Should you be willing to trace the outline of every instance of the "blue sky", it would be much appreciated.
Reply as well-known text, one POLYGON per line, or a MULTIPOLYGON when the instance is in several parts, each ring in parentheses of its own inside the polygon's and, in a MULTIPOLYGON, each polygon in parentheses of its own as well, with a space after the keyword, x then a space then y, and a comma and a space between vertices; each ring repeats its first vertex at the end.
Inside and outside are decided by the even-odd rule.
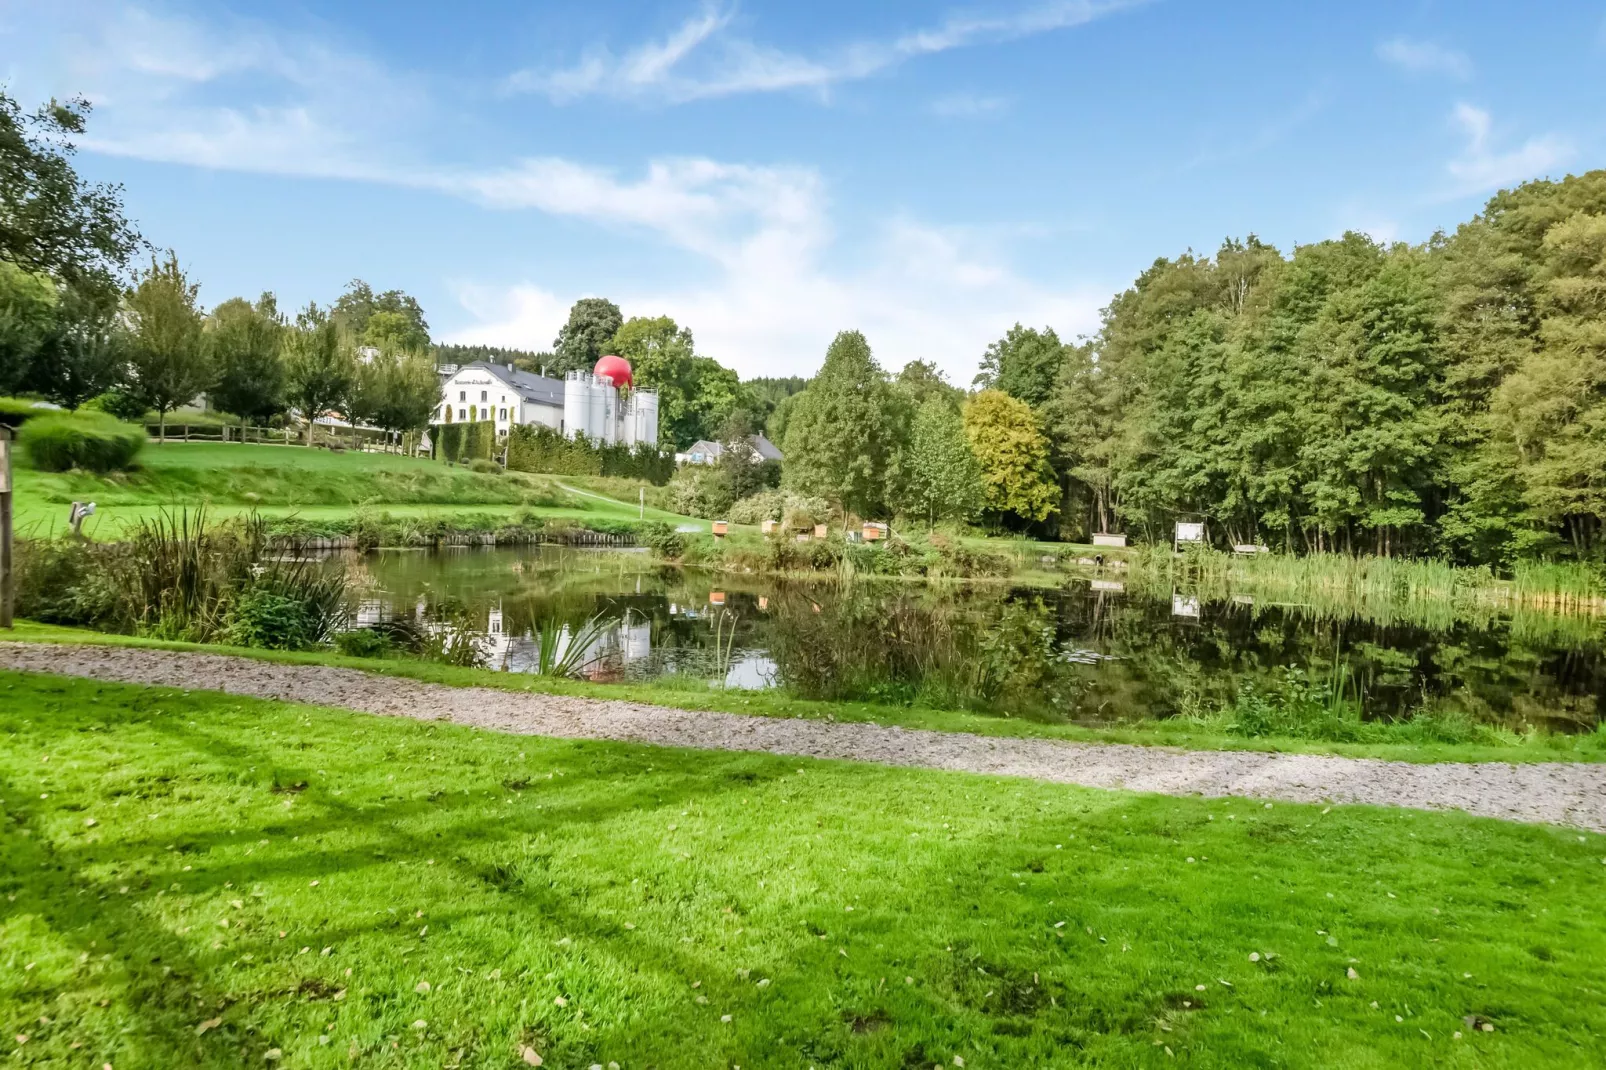
POLYGON ((928 358, 967 383, 986 344, 1018 320, 1074 336, 1096 328, 1098 309, 1153 259, 1254 232, 1285 249, 1359 228, 1385 240, 1419 241, 1474 214, 1492 191, 1532 177, 1557 176, 1606 164, 1606 4, 1547 0, 1543 3, 978 0, 972 3, 542 2, 184 3, 0 0, 0 75, 25 106, 51 95, 86 94, 97 106, 79 164, 90 177, 124 183, 128 208, 152 242, 176 249, 210 303, 271 288, 285 304, 332 300, 351 277, 418 295, 438 338, 547 349, 574 298, 608 295, 629 315, 669 313, 695 331, 699 350, 751 375, 811 373, 837 329, 862 328, 886 367, 928 358))

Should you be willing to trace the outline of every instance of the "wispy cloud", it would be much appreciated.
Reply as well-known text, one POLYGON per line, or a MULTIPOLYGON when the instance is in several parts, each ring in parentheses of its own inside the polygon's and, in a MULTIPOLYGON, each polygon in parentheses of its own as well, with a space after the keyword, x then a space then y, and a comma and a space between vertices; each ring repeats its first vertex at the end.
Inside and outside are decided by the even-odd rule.
POLYGON ((1462 52, 1428 41, 1415 41, 1400 36, 1381 42, 1375 51, 1380 59, 1408 73, 1439 75, 1464 80, 1471 78, 1474 70, 1471 59, 1462 52))
POLYGON ((1082 25, 1147 0, 1051 0, 991 16, 955 15, 934 26, 887 39, 851 42, 813 58, 789 52, 729 33, 735 10, 710 5, 703 7, 662 40, 644 43, 617 55, 603 45, 591 49, 575 65, 553 69, 526 68, 506 78, 508 91, 544 94, 558 104, 593 95, 676 103, 747 93, 806 90, 824 93, 836 84, 870 77, 913 58, 981 44, 996 43, 1082 25))
POLYGON ((1493 119, 1488 111, 1464 102, 1456 104, 1451 120, 1466 136, 1466 144, 1462 153, 1448 163, 1447 170, 1455 184, 1454 195, 1462 195, 1487 192, 1551 174, 1575 156, 1575 147, 1564 137, 1551 133, 1536 136, 1511 149, 1500 151, 1492 146, 1493 119))
POLYGON ((944 95, 931 102, 930 109, 933 114, 946 118, 972 118, 1001 112, 1009 107, 1010 101, 1007 97, 975 94, 961 92, 944 95))

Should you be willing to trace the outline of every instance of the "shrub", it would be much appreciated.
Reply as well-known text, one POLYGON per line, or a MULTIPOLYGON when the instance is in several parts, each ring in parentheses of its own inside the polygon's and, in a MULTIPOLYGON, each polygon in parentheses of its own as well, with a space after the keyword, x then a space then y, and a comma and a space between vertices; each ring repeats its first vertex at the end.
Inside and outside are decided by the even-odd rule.
POLYGON ((27 421, 38 416, 60 411, 51 407, 47 407, 34 402, 18 398, 0 397, 0 425, 17 428, 27 421))
POLYGON ((476 458, 468 464, 471 471, 483 474, 501 474, 503 470, 501 466, 493 460, 482 458, 476 458))
POLYGON ((18 541, 16 551, 17 615, 45 623, 124 631, 129 624, 121 592, 109 564, 122 552, 119 546, 93 544, 73 538, 18 541))
POLYGON ((640 541, 651 550, 655 556, 665 560, 677 560, 684 556, 686 549, 686 540, 683 534, 674 530, 670 525, 662 523, 649 523, 640 527, 639 532, 640 541))
POLYGON ((728 519, 738 524, 756 525, 765 520, 781 520, 786 508, 786 495, 777 491, 763 491, 736 502, 728 509, 728 519))
POLYGON ((756 525, 765 520, 784 521, 787 529, 806 528, 827 520, 830 508, 824 499, 775 490, 764 490, 737 501, 728 508, 727 517, 731 522, 756 525))
POLYGON ((80 407, 80 411, 85 410, 104 412, 126 422, 138 423, 143 421, 150 411, 144 399, 125 391, 112 390, 90 399, 80 407))
POLYGON ((60 413, 28 420, 20 431, 19 440, 35 467, 49 471, 64 471, 77 468, 101 473, 129 468, 147 440, 143 428, 121 422, 105 413, 60 413))
POLYGON ((723 515, 735 501, 728 475, 718 466, 686 465, 677 471, 670 485, 673 507, 676 512, 712 519, 726 519, 723 515))
POLYGON ((338 633, 335 638, 335 646, 340 653, 346 656, 362 658, 383 658, 394 652, 395 648, 389 635, 369 627, 338 633))

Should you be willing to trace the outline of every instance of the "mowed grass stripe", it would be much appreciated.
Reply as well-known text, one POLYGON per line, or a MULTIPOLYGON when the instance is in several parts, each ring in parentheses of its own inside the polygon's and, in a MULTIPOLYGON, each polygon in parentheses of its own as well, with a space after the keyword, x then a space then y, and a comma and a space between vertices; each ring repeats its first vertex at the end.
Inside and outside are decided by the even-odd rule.
POLYGON ((511 1066, 528 1046, 550 1066, 953 1066, 1191 1065, 1198 1066, 1597 1066, 1606 1054, 1606 940, 1597 910, 1606 838, 1453 816, 1382 810, 1168 799, 969 776, 731 754, 512 737, 287 704, 18 674, 0 674, 0 785, 5 817, 0 1012, 25 1064, 256 1066, 275 1048, 286 1066, 511 1066), (1496 1031, 1469 1031, 1467 1014, 1496 1031))

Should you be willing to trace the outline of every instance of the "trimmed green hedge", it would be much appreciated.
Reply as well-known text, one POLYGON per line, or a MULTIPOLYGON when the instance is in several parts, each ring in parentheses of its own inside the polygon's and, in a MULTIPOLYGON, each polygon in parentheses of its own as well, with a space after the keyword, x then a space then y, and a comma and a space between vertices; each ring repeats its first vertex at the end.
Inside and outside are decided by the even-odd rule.
POLYGON ((75 468, 101 473, 126 469, 132 465, 148 438, 143 428, 122 422, 104 413, 82 412, 78 413, 59 413, 28 419, 19 432, 19 442, 35 467, 47 471, 64 471, 75 468))
POLYGON ((0 397, 0 424, 14 429, 19 427, 25 422, 35 417, 61 411, 57 409, 38 406, 32 402, 16 398, 0 397))
POLYGON ((434 458, 455 463, 463 463, 478 459, 491 460, 497 443, 494 421, 475 421, 437 424, 429 426, 434 458))
POLYGON ((580 435, 571 440, 548 426, 531 424, 515 426, 510 432, 508 467, 513 470, 566 475, 596 475, 644 480, 659 486, 665 485, 675 472, 674 451, 640 444, 633 447, 621 444, 599 445, 580 435))

